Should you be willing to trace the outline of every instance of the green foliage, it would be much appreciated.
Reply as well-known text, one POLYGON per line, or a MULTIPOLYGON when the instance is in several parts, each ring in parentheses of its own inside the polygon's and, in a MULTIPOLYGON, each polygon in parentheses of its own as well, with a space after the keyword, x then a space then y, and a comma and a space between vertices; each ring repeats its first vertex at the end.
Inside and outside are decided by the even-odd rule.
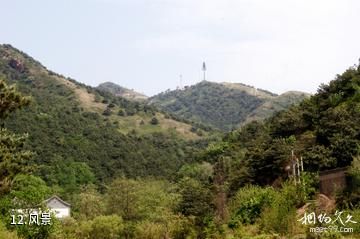
POLYGON ((4 194, 10 190, 12 182, 16 175, 27 171, 31 168, 28 166, 28 162, 33 154, 29 151, 24 149, 24 143, 27 138, 27 135, 18 135, 11 133, 6 129, 0 128, 0 195, 4 194))
POLYGON ((59 233, 59 236, 55 238, 64 239, 73 238, 80 239, 84 238, 95 239, 101 238, 106 239, 120 239, 124 230, 124 223, 122 218, 117 215, 110 215, 106 216, 100 216, 96 217, 92 220, 83 221, 79 224, 72 220, 67 220, 62 224, 62 229, 59 233))
MULTIPOLYGON (((92 96, 115 106, 110 109, 114 112, 120 109, 124 111, 124 115, 132 115, 146 119, 152 117, 158 111, 152 106, 147 105, 143 102, 131 101, 85 85, 50 71, 30 57, 8 45, 0 45, 0 76, 4 76, 9 84, 16 84, 19 91, 32 97, 32 104, 24 110, 16 112, 2 122, 10 130, 16 133, 30 132, 27 145, 20 145, 27 149, 31 149, 35 154, 31 160, 21 160, 32 166, 39 165, 35 173, 45 179, 50 185, 63 188, 66 197, 82 184, 78 182, 78 172, 71 169, 68 165, 85 168, 81 165, 74 165, 74 163, 81 163, 89 166, 84 172, 89 169, 95 177, 95 183, 99 185, 120 176, 133 177, 154 176, 169 179, 173 179, 176 173, 184 163, 192 162, 197 151, 205 146, 207 141, 200 142, 186 141, 177 134, 171 134, 157 126, 162 132, 158 133, 140 134, 124 134, 119 131, 119 125, 113 124, 113 118, 118 116, 114 114, 107 116, 102 115, 106 105, 89 101, 84 105, 79 98, 78 92, 90 92, 90 101, 92 96), (23 66, 25 70, 20 71, 10 65, 11 59, 15 59, 23 66)), ((7 179, 7 185, 12 180, 7 179)), ((0 177, 7 175, 2 173, 0 177)))
POLYGON ((296 216, 296 206, 298 202, 298 192, 297 187, 290 183, 288 183, 283 185, 283 187, 280 191, 275 194, 271 201, 269 206, 263 210, 261 217, 261 226, 265 232, 274 232, 283 235, 291 234, 294 231, 297 219, 296 216))
POLYGON ((245 120, 246 116, 249 115, 252 110, 263 103, 263 101, 256 97, 240 91, 233 91, 219 84, 207 82, 202 82, 194 86, 189 87, 187 90, 179 91, 173 91, 160 94, 152 98, 152 102, 170 112, 190 120, 199 121, 205 124, 209 124, 224 130, 230 130, 232 127, 245 120))
POLYGON ((105 214, 106 210, 106 205, 105 201, 104 196, 99 193, 93 186, 86 186, 80 193, 75 195, 73 200, 74 202, 72 205, 72 215, 76 218, 80 220, 89 220, 93 219, 98 216, 103 215, 105 214))
POLYGON ((89 234, 89 238, 92 239, 104 238, 105 239, 115 239, 120 238, 120 234, 122 233, 124 227, 122 218, 116 215, 112 215, 108 216, 99 216, 95 218, 90 222, 91 226, 91 229, 89 234))
POLYGON ((16 234, 15 232, 8 231, 4 225, 3 224, 1 220, 0 221, 0 238, 3 239, 19 239, 16 234))
POLYGON ((164 238, 169 237, 167 230, 167 229, 164 225, 157 223, 152 222, 148 222, 144 221, 144 222, 139 223, 136 228, 135 234, 135 238, 144 239, 151 239, 164 238))
POLYGON ((301 175, 300 182, 297 186, 298 199, 296 207, 297 206, 302 206, 305 202, 314 198, 318 190, 319 184, 319 178, 318 173, 313 173, 304 171, 301 175))
POLYGON ((348 172, 347 177, 347 186, 344 190, 337 198, 337 203, 343 208, 349 208, 351 209, 356 208, 360 208, 360 157, 358 156, 353 158, 355 159, 354 160, 348 172))
MULTIPOLYGON (((57 227, 60 222, 54 217, 52 216, 51 220, 51 224, 45 225, 30 224, 16 225, 15 228, 16 232, 17 230, 17 234, 20 238, 33 239, 47 239, 51 238, 51 235, 55 232, 57 227)), ((24 217, 24 221, 29 221, 28 216, 24 217)))
MULTIPOLYGON (((105 91, 97 90, 68 79, 78 89, 92 94, 98 103, 92 110, 80 103, 75 90, 65 85, 63 77, 47 70, 35 61, 11 48, 0 46, 0 75, 6 76, 7 82, 17 83, 20 91, 33 96, 33 103, 23 111, 13 112, 29 101, 20 96, 15 90, 0 81, 0 91, 5 100, 1 102, 0 161, 0 212, 4 217, 17 202, 22 208, 36 205, 52 192, 57 192, 72 203, 74 219, 69 218, 50 227, 18 227, 18 234, 25 238, 52 238, 60 239, 91 238, 225 238, 231 235, 235 238, 268 238, 293 234, 296 209, 315 194, 317 183, 312 172, 325 169, 352 165, 349 175, 349 186, 339 200, 342 207, 351 209, 358 216, 359 196, 359 167, 358 163, 360 122, 360 68, 351 68, 328 85, 321 86, 317 94, 301 103, 277 114, 263 123, 253 122, 224 135, 222 139, 209 144, 208 140, 187 142, 171 134, 156 133, 140 136, 135 130, 127 135, 120 133, 117 123, 122 118, 110 113, 118 111, 121 116, 133 115, 137 122, 143 119, 151 119, 151 124, 158 124, 159 111, 143 102, 130 101, 105 91), (285 167, 289 165, 292 151, 298 156, 303 156, 306 171, 296 187, 291 183, 282 184, 288 176, 285 167), (250 184, 282 186, 278 191, 270 187, 244 186, 250 184), (36 176, 23 175, 30 169, 29 165, 36 169, 36 176), (15 58, 22 64, 20 68, 11 63, 15 58), (26 135, 18 135, 23 132, 29 132, 29 141, 25 144, 26 135), (108 111, 106 118, 101 114, 104 109, 108 111), (255 232, 244 232, 248 227, 255 232), (32 158, 29 150, 36 152, 32 158)), ((172 100, 164 108, 185 118, 212 124, 227 131, 255 114, 266 101, 248 93, 206 82, 183 91, 169 92, 159 96, 163 101, 172 100)), ((195 123, 191 131, 198 133, 208 128, 195 123)), ((0 236, 5 235, 10 238, 14 235, 3 228, 0 222, 0 236)), ((166 118, 179 117, 167 113, 166 118)))
POLYGON ((78 192, 80 187, 84 185, 90 184, 95 182, 95 178, 94 174, 91 169, 86 163, 80 162, 75 162, 71 160, 65 160, 61 157, 53 158, 51 166, 42 165, 39 170, 40 175, 44 178, 49 185, 54 186, 61 186, 65 193, 71 193, 78 192))
POLYGON ((181 198, 180 202, 178 206, 178 211, 182 213, 183 215, 188 216, 195 216, 197 224, 202 224, 205 218, 213 213, 212 193, 207 186, 197 180, 186 177, 179 182, 179 186, 181 198))
MULTIPOLYGON (((52 185, 57 185, 64 188, 66 193, 73 192, 78 185, 77 173, 66 165, 74 166, 73 162, 87 164, 90 170, 95 176, 95 182, 99 184, 116 177, 123 175, 130 177, 147 176, 151 175, 160 177, 171 178, 183 164, 192 160, 197 147, 203 147, 202 143, 187 142, 172 134, 160 133, 141 136, 134 134, 125 135, 120 133, 117 125, 109 124, 112 115, 105 117, 101 115, 102 111, 94 112, 84 108, 73 89, 66 86, 63 82, 69 80, 79 89, 85 89, 115 105, 114 109, 121 109, 130 114, 140 113, 152 115, 156 110, 152 107, 139 102, 134 102, 88 87, 77 82, 46 71, 44 67, 27 58, 12 48, 4 49, 1 45, 0 54, 6 56, 0 59, 0 75, 5 75, 8 82, 17 84, 18 90, 32 96, 32 104, 25 110, 11 115, 4 123, 8 129, 17 133, 22 132, 29 132, 29 139, 25 149, 30 149, 36 153, 28 164, 42 166, 36 173, 52 185), (17 59, 32 71, 18 71, 9 66, 8 61, 9 56, 17 59)), ((77 164, 76 168, 83 167, 77 164)))
POLYGON ((112 111, 110 107, 108 107, 104 110, 103 115, 106 116, 110 116, 112 113, 112 111))
POLYGON ((0 78, 0 119, 2 120, 8 116, 8 114, 24 106, 29 104, 30 100, 29 98, 21 96, 17 91, 14 86, 9 86, 5 83, 3 79, 0 78))
POLYGON ((207 183, 212 179, 213 175, 213 167, 210 163, 206 162, 202 162, 200 165, 200 163, 190 164, 186 164, 180 168, 179 172, 178 173, 181 178, 186 178, 184 177, 192 178, 204 183, 207 183))
POLYGON ((107 207, 108 211, 122 216, 126 220, 134 220, 132 221, 147 219, 154 219, 161 220, 175 208, 179 200, 179 195, 174 191, 175 189, 169 183, 164 181, 150 180, 115 179, 109 187, 107 197, 108 202, 107 207))
POLYGON ((144 221, 136 224, 134 235, 134 238, 145 239, 171 238, 177 239, 190 238, 197 238, 193 223, 188 219, 184 217, 180 216, 172 216, 166 223, 162 222, 144 221))
POLYGON ((229 225, 232 228, 237 227, 242 224, 252 224, 256 222, 260 217, 262 212, 265 208, 270 206, 275 197, 276 193, 274 189, 270 187, 262 188, 263 187, 249 185, 245 187, 239 189, 239 190, 232 199, 230 203, 231 219, 229 225))
POLYGON ((119 116, 125 116, 125 111, 122 109, 120 109, 118 113, 119 116))
POLYGON ((244 85, 241 88, 228 86, 227 85, 204 81, 195 85, 182 90, 169 91, 157 95, 149 99, 151 103, 162 108, 167 111, 186 119, 212 126, 225 131, 228 131, 249 120, 260 118, 262 119, 270 116, 275 112, 287 108, 290 104, 297 103, 304 99, 306 95, 288 93, 288 95, 277 98, 277 96, 259 89, 259 96, 253 93, 255 89, 244 85), (264 107, 265 103, 270 103, 275 106, 271 108, 264 107))
POLYGON ((0 105, 0 173, 0 196, 8 192, 11 189, 12 181, 18 173, 26 172, 30 168, 26 166, 28 165, 28 161, 32 155, 30 151, 24 149, 24 143, 28 135, 17 135, 9 132, 7 129, 3 128, 3 120, 7 117, 9 113, 14 111, 20 108, 29 103, 28 98, 23 97, 16 91, 14 87, 9 87, 4 81, 0 79, 0 98, 1 96, 0 105))
MULTIPOLYGON (((231 152, 244 150, 244 156, 243 167, 237 168, 235 171, 246 170, 252 181, 263 185, 281 182, 287 177, 286 166, 289 165, 292 151, 298 156, 303 156, 305 170, 309 172, 315 172, 322 170, 349 166, 355 156, 359 155, 360 109, 360 103, 357 98, 360 84, 360 73, 359 68, 351 68, 327 85, 322 85, 317 93, 309 99, 305 100, 299 105, 293 106, 289 109, 278 113, 263 123, 253 122, 248 124, 236 131, 225 136, 220 144, 227 145, 227 148, 215 151, 216 157, 225 156, 236 158, 231 152)), ((237 188, 242 185, 234 184, 237 188)))
POLYGON ((28 208, 33 207, 38 205, 49 196, 50 192, 50 188, 46 184, 41 178, 31 175, 17 175, 14 180, 12 189, 8 196, 13 199, 16 199, 16 208, 28 208))
POLYGON ((150 122, 152 125, 155 125, 159 124, 159 120, 155 117, 153 117, 150 122))

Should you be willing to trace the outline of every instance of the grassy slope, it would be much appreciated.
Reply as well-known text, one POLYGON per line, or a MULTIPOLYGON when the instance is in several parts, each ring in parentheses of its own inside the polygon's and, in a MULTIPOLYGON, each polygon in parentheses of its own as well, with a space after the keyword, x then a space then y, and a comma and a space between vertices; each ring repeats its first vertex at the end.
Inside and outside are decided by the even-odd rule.
POLYGON ((108 91, 113 94, 120 97, 123 97, 130 100, 135 100, 142 101, 147 99, 148 97, 145 95, 118 85, 114 83, 110 82, 105 82, 96 87, 101 90, 105 90, 108 91))

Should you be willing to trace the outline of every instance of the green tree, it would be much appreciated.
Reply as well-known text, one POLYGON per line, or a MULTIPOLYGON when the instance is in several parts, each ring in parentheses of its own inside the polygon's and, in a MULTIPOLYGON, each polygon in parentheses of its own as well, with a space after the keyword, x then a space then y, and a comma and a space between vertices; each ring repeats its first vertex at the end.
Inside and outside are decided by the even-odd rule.
POLYGON ((77 219, 78 218, 84 220, 90 220, 105 213, 105 204, 104 199, 102 195, 96 191, 94 187, 89 186, 84 189, 81 193, 75 196, 74 202, 73 206, 74 206, 73 214, 75 214, 77 219))
POLYGON ((131 220, 139 218, 139 206, 140 208, 139 201, 139 183, 134 180, 130 179, 115 179, 111 184, 108 191, 108 203, 107 207, 109 212, 115 213, 122 217, 126 220, 131 220))
POLYGON ((38 177, 31 175, 26 175, 20 174, 22 175, 17 175, 13 181, 13 186, 11 191, 9 195, 12 198, 16 198, 16 203, 20 204, 15 206, 19 208, 24 208, 33 207, 39 205, 50 193, 50 189, 42 179, 38 177))
POLYGON ((14 179, 17 174, 24 172, 28 170, 27 163, 30 158, 32 154, 28 151, 24 149, 24 143, 28 135, 17 135, 10 132, 7 129, 3 128, 3 121, 8 115, 10 113, 28 104, 29 102, 29 98, 23 97, 17 92, 13 86, 9 86, 2 80, 0 80, 0 195, 7 193, 10 189, 14 179))
POLYGON ((210 189, 203 184, 196 180, 186 177, 180 181, 179 186, 180 190, 181 198, 180 202, 178 206, 178 210, 185 216, 195 216, 197 219, 197 224, 202 224, 204 218, 213 214, 213 204, 212 202, 213 196, 210 189))
POLYGON ((112 182, 109 188, 108 195, 108 211, 122 216, 126 220, 132 220, 132 221, 148 219, 160 221, 166 221, 168 216, 172 214, 173 210, 176 208, 179 201, 180 195, 177 194, 173 185, 165 181, 155 180, 149 180, 117 179, 112 182))
POLYGON ((91 239, 97 239, 101 238, 106 239, 119 239, 124 228, 123 222, 122 218, 116 215, 111 215, 109 216, 99 216, 95 218, 91 221, 91 227, 89 237, 91 239))
POLYGON ((1 120, 5 119, 8 115, 10 113, 20 108, 29 104, 31 100, 27 97, 23 97, 20 93, 18 93, 14 86, 8 86, 5 82, 4 80, 0 79, 0 120, 1 120))

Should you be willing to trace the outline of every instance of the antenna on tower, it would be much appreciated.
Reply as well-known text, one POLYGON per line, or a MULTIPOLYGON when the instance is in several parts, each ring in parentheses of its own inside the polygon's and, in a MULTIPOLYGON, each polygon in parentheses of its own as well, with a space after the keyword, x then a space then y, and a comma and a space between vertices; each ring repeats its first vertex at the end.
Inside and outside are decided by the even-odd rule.
POLYGON ((205 82, 206 78, 206 65, 204 61, 202 67, 203 75, 203 79, 205 82))

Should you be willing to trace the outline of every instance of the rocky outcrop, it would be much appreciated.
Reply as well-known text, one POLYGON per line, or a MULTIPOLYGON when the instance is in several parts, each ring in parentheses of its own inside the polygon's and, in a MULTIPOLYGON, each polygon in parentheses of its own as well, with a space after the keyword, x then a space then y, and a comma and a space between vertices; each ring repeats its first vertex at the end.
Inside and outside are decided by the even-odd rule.
POLYGON ((25 71, 25 67, 23 63, 16 59, 10 59, 8 65, 9 63, 9 66, 18 71, 22 73, 25 71))

